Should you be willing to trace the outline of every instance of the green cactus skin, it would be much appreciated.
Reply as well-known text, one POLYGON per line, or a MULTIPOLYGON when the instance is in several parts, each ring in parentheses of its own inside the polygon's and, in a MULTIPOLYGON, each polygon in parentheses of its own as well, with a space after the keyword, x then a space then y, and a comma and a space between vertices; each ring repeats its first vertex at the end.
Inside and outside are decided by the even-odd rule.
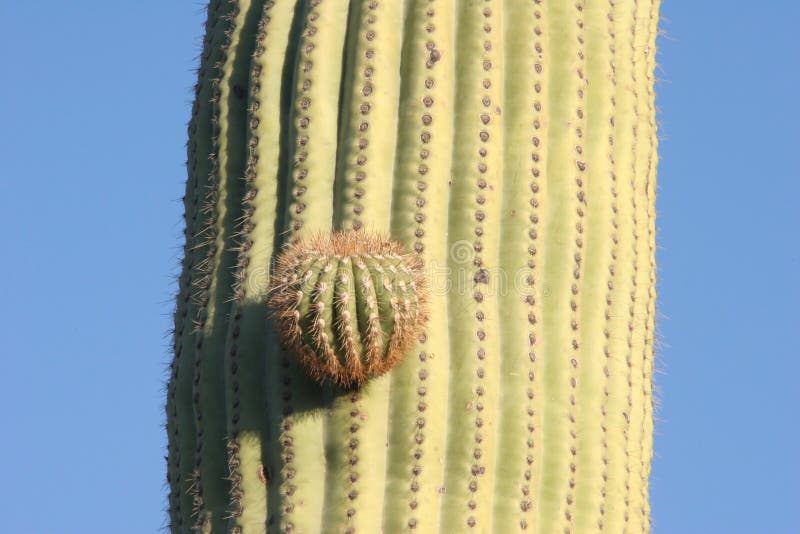
MULTIPOLYGON (((653 84, 659 0, 211 0, 189 131, 185 247, 175 315, 174 356, 166 396, 170 527, 173 532, 341 532, 370 534, 378 532, 647 532, 651 528, 648 492, 653 426, 652 374, 655 307, 655 184, 657 145, 653 84), (274 295, 279 255, 302 242, 339 231, 351 236, 387 235, 424 265, 428 321, 392 371, 364 380, 315 380, 287 346, 267 304, 274 295)), ((316 298, 334 298, 345 290, 334 283, 316 298)))

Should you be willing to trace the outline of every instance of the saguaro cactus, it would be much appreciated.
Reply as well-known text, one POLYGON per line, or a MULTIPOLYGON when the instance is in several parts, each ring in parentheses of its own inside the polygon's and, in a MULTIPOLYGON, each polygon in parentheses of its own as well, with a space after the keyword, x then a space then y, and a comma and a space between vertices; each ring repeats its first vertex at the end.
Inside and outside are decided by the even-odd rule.
POLYGON ((169 516, 172 532, 442 532, 639 532, 649 530, 648 480, 652 445, 652 382, 655 295, 654 234, 656 139, 653 79, 658 0, 211 0, 189 131, 185 253, 175 316, 174 355, 167 393, 169 516))

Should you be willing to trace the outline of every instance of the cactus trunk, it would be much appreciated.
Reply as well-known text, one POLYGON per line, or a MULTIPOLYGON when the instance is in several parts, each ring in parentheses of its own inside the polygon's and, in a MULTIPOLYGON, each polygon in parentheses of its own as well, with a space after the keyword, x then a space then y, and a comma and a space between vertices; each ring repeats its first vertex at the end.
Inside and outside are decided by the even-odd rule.
POLYGON ((648 480, 652 450, 652 381, 655 296, 654 210, 657 145, 653 86, 659 0, 556 1, 549 0, 211 0, 189 132, 185 254, 175 317, 174 356, 167 392, 169 515, 172 532, 451 532, 649 532, 648 480), (310 250, 297 243, 322 243, 331 233, 367 243, 382 235, 424 269, 424 284, 411 284, 412 275, 359 246, 353 263, 335 250, 310 250), (415 308, 424 301, 427 321, 410 342, 390 338, 423 323, 400 312, 415 308), (393 347, 403 347, 392 370, 370 363, 393 347), (372 377, 341 369, 352 362, 358 369, 381 368, 372 377), (302 250, 304 270, 280 255, 302 250), (272 298, 277 288, 288 287, 303 296, 272 298), (327 380, 315 356, 340 373, 327 380), (309 327, 282 344, 286 329, 309 327), (373 270, 393 278, 376 285, 373 270))

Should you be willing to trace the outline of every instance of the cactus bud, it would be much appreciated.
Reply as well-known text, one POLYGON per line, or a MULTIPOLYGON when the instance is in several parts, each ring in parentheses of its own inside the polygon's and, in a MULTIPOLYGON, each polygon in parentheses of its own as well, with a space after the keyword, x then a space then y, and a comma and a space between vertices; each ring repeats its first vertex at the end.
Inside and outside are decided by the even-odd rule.
POLYGON ((402 246, 378 235, 350 231, 319 235, 310 239, 298 240, 287 246, 277 258, 277 265, 271 280, 268 305, 276 324, 278 334, 284 348, 295 356, 311 377, 319 381, 329 380, 341 386, 361 385, 368 378, 381 375, 396 366, 420 332, 426 320, 427 287, 420 256, 404 253, 402 246))

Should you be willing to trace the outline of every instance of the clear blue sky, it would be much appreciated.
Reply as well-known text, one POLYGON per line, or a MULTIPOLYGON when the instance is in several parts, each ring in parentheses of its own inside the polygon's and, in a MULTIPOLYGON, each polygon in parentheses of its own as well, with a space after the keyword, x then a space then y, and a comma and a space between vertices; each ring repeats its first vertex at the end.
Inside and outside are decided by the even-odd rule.
MULTIPOLYGON (((0 214, 2 259, 0 270, 0 531, 20 533, 148 533, 164 525, 163 379, 168 356, 168 330, 180 240, 185 132, 204 10, 199 1, 46 1, 0 3, 2 66, 0 89, 0 214)), ((658 96, 661 142, 659 215, 660 405, 652 486, 654 533, 800 533, 800 489, 798 393, 800 313, 799 122, 798 3, 778 0, 763 3, 666 1, 663 7, 658 96)))

